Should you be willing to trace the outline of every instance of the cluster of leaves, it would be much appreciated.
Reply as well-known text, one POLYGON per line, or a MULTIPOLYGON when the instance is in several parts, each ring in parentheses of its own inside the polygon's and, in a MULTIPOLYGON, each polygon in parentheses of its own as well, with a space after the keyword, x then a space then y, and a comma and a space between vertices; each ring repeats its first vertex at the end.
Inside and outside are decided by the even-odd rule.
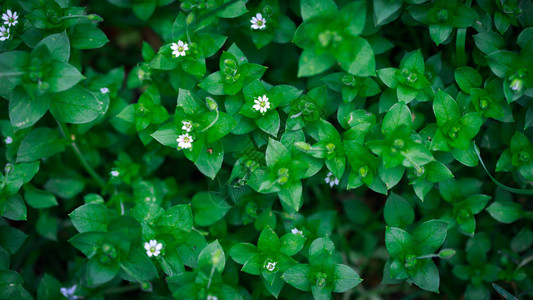
POLYGON ((466 1, 309 0, 291 1, 267 0, 123 0, 91 1, 86 8, 75 0, 0 1, 0 11, 4 25, 0 35, 0 134, 2 138, 0 188, 0 299, 99 299, 136 296, 163 299, 254 299, 266 297, 331 299, 334 295, 393 298, 422 290, 421 297, 430 298, 441 292, 450 298, 489 299, 496 293, 508 299, 532 295, 533 211, 533 74, 533 4, 528 0, 466 1))

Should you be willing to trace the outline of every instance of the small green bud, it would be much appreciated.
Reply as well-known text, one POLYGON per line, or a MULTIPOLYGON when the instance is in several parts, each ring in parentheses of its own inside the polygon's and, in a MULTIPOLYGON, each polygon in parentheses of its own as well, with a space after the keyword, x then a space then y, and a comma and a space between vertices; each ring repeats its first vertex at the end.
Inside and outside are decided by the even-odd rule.
POLYGON ((334 152, 336 147, 333 143, 329 143, 326 145, 326 149, 328 153, 329 154, 335 153, 334 152))
POLYGON ((140 285, 141 289, 146 292, 151 292, 152 290, 152 285, 150 281, 143 281, 145 282, 141 282, 140 285))
POLYGON ((5 166, 4 171, 6 175, 11 173, 14 169, 14 168, 13 164, 9 163, 8 162, 5 166))
POLYGON ((448 137, 453 140, 457 138, 457 133, 459 132, 459 128, 458 128, 454 126, 454 127, 451 128, 448 132, 448 137))
POLYGON ((294 145, 298 150, 306 152, 311 150, 311 145, 305 142, 295 142, 294 145))
POLYGON ((437 13, 437 17, 438 21, 442 22, 446 22, 447 21, 449 17, 449 13, 448 10, 444 9, 442 9, 437 13))
POLYGON ((472 216, 471 212, 465 209, 460 209, 458 213, 458 218, 462 219, 460 220, 465 220, 471 217, 472 216))
POLYGON ((530 156, 528 152, 524 151, 521 151, 519 154, 519 160, 523 162, 528 162, 530 160, 530 156))
POLYGON ((404 143, 403 139, 395 139, 393 143, 393 147, 397 149, 398 150, 402 149, 405 145, 405 141, 404 143))
POLYGON ((268 16, 272 14, 273 12, 273 10, 271 6, 267 5, 265 5, 265 7, 263 9, 264 14, 268 16))
POLYGON ((324 287, 326 285, 327 281, 327 274, 326 274, 322 272, 318 272, 316 275, 316 286, 320 287, 324 287))
POLYGON ((216 101, 212 98, 210 97, 206 97, 206 103, 209 110, 213 111, 217 111, 218 109, 218 105, 216 101))
POLYGON ((343 85, 348 86, 355 87, 357 83, 356 79, 353 75, 347 74, 345 74, 341 76, 341 81, 343 85))
POLYGON ((186 18, 186 24, 188 25, 192 25, 190 24, 194 23, 195 19, 195 14, 196 13, 192 12, 188 14, 186 18))
POLYGON ((418 167, 415 168, 415 173, 417 177, 421 177, 425 172, 425 168, 422 166, 418 167))
POLYGON ((407 256, 405 262, 404 267, 409 270, 415 268, 418 262, 418 259, 417 261, 416 256, 411 254, 407 256))
POLYGON ((488 107, 490 103, 490 98, 486 96, 484 96, 480 99, 479 104, 481 110, 486 110, 488 107))
POLYGON ((367 167, 366 165, 361 167, 358 170, 359 175, 363 178, 367 176, 369 171, 368 165, 367 167))
POLYGON ((224 61, 224 65, 229 68, 234 69, 236 69, 237 65, 237 62, 233 59, 225 59, 224 61))
POLYGON ((91 14, 87 16, 87 18, 89 21, 98 22, 103 22, 104 20, 103 18, 95 14, 91 14))
POLYGON ((456 253, 457 252, 453 249, 442 249, 439 253, 439 257, 442 259, 447 259, 453 257, 456 253))

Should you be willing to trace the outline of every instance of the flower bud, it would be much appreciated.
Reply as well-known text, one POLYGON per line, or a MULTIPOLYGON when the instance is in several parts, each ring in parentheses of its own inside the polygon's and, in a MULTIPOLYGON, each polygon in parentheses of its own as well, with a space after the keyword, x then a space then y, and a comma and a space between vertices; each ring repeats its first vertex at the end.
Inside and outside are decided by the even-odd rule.
POLYGON ((294 145, 298 150, 305 152, 310 151, 311 147, 310 144, 309 144, 305 142, 295 142, 294 145))
POLYGON ((442 249, 439 253, 439 257, 442 259, 447 259, 453 257, 456 253, 457 252, 453 249, 442 249))
POLYGON ((104 20, 103 18, 95 14, 91 14, 87 16, 87 18, 89 21, 98 22, 103 22, 104 20))
POLYGON ((217 111, 218 109, 218 105, 216 101, 212 98, 210 97, 206 97, 206 103, 209 110, 213 111, 217 111))
POLYGON ((9 163, 8 162, 5 166, 4 171, 6 175, 11 173, 14 169, 14 168, 13 164, 9 163))

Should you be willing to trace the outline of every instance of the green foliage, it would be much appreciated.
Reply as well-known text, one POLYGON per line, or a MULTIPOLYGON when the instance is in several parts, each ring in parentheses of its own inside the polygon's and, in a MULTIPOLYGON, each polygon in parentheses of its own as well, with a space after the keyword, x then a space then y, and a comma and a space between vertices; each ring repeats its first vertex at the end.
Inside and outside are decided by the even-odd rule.
POLYGON ((112 0, 102 1, 46 0, 36 1, 0 0, 0 139, 0 217, 0 299, 116 299, 143 298, 166 299, 310 299, 360 298, 489 299, 498 297, 517 299, 532 297, 533 139, 533 7, 531 1, 371 0, 112 0))

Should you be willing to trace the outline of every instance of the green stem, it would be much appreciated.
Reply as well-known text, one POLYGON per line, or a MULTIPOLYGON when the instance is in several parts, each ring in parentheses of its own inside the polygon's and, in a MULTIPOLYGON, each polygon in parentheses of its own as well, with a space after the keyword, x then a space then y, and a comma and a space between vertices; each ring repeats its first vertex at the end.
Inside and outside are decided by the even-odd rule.
POLYGON ((105 182, 98 174, 90 165, 85 158, 81 152, 79 148, 74 139, 70 136, 68 128, 64 123, 57 121, 60 130, 62 134, 66 139, 71 141, 71 145, 74 152, 76 156, 87 172, 97 183, 102 189, 105 187, 105 182))
POLYGON ((205 128, 200 132, 204 132, 206 131, 210 128, 215 125, 218 120, 219 116, 219 112, 217 108, 216 112, 216 116, 214 120, 205 128))

